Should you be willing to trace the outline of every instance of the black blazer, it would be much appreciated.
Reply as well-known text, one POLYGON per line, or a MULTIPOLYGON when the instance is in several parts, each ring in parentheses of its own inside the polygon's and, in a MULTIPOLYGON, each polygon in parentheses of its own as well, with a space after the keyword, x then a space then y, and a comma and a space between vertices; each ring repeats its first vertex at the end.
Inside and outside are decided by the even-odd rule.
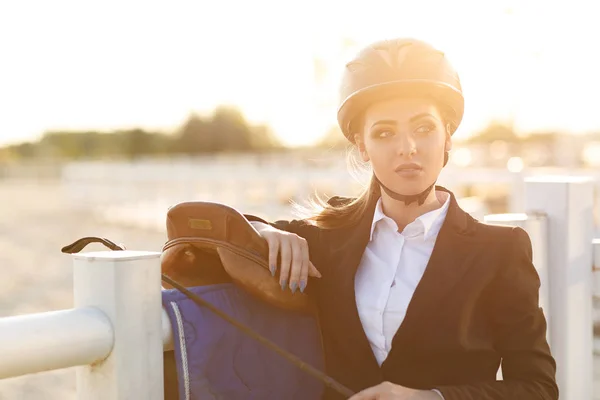
MULTIPOLYGON (((381 367, 377 363, 362 327, 357 310, 354 292, 354 277, 369 237, 375 201, 359 223, 348 229, 323 230, 300 220, 274 222, 270 225, 303 236, 309 244, 311 260, 323 276, 319 279, 310 278, 307 291, 317 297, 327 373, 343 384, 356 391, 387 381, 413 388, 440 390, 446 400, 491 399, 505 400, 558 399, 558 389, 555 379, 556 364, 546 339, 546 322, 538 301, 540 279, 532 263, 531 240, 524 229, 485 225, 475 220, 458 206, 454 195, 450 192, 451 198, 446 219, 440 231, 428 265, 410 303, 404 320, 394 337, 391 351, 381 367), (496 381, 496 374, 501 361, 504 381, 496 381)), ((333 204, 349 200, 341 197, 334 197, 328 201, 333 204)), ((325 399, 341 399, 336 393, 326 392, 325 399)), ((256 216, 246 215, 249 220, 265 221, 256 216)))

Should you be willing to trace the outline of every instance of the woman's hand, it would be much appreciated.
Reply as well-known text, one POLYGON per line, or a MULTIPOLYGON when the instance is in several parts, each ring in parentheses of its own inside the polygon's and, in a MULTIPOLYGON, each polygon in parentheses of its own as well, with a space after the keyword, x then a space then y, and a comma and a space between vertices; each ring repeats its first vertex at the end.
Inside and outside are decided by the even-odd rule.
POLYGON ((321 277, 321 275, 309 259, 309 248, 306 240, 296 234, 280 230, 266 224, 253 221, 252 224, 262 237, 267 241, 269 249, 269 264, 271 273, 274 277, 278 267, 280 268, 279 281, 283 291, 288 285, 293 294, 298 288, 302 293, 305 289, 308 281, 308 276, 321 277), (280 265, 277 264, 278 256, 280 257, 280 265))
POLYGON ((384 382, 380 384, 369 388, 357 393, 348 400, 441 400, 442 398, 435 392, 427 390, 420 390, 412 389, 388 382, 384 382))

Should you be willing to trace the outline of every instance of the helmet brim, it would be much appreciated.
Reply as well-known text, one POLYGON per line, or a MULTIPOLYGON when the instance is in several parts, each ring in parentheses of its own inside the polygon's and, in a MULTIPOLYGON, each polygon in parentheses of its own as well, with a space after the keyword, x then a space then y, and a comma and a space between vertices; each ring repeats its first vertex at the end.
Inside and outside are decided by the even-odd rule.
POLYGON ((355 92, 344 100, 339 108, 337 117, 339 126, 343 133, 349 141, 354 142, 352 135, 357 132, 351 132, 350 125, 353 119, 374 103, 387 100, 394 98, 417 98, 421 97, 430 98, 450 109, 454 114, 454 121, 457 127, 459 126, 464 114, 464 99, 462 93, 451 85, 438 81, 423 79, 414 79, 410 80, 404 80, 390 81, 369 86, 355 92))

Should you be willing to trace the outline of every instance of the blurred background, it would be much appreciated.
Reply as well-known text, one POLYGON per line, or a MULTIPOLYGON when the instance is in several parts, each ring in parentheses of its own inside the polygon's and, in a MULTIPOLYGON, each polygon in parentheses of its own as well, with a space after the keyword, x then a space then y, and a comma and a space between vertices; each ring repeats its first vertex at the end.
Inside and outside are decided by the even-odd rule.
MULTIPOLYGON (((408 36, 426 40, 443 50, 459 71, 466 99, 465 119, 455 135, 451 159, 439 182, 458 194, 461 205, 477 219, 491 213, 523 212, 523 178, 540 174, 593 176, 600 186, 600 114, 597 110, 600 90, 600 59, 595 51, 600 33, 595 2, 575 0, 557 2, 502 0, 493 2, 451 1, 374 1, 352 4, 340 1, 288 3, 262 0, 178 1, 161 2, 115 1, 55 1, 0 2, 0 272, 0 317, 72 307, 71 260, 59 248, 84 235, 103 236, 137 250, 159 251, 165 240, 164 223, 168 207, 181 201, 200 200, 218 201, 271 220, 293 217, 290 200, 302 203, 315 192, 324 195, 353 195, 364 185, 366 176, 352 176, 346 168, 347 145, 336 124, 337 90, 345 62, 364 44, 389 37, 408 36)), ((74 399, 74 374, 70 369, 0 381, 0 399, 74 399)))

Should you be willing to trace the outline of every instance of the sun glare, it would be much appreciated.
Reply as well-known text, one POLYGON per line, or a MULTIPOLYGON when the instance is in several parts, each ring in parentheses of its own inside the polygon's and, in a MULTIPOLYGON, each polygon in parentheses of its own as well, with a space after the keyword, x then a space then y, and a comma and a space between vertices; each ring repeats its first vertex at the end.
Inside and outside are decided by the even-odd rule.
POLYGON ((322 137, 335 122, 339 79, 345 62, 364 44, 387 37, 408 36, 424 39, 441 48, 451 59, 461 75, 466 98, 465 117, 456 137, 467 136, 493 119, 513 121, 519 130, 559 129, 574 132, 600 128, 600 119, 588 94, 600 91, 600 61, 589 49, 595 47, 594 38, 600 37, 589 3, 571 7, 577 18, 566 19, 563 5, 538 1, 458 2, 423 2, 372 1, 367 8, 339 1, 306 3, 296 9, 263 0, 249 3, 229 0, 211 3, 209 7, 200 2, 176 2, 161 6, 149 3, 138 4, 106 1, 100 7, 73 1, 39 3, 38 12, 32 14, 24 3, 6 2, 0 6, 0 58, 4 61, 0 74, 1 142, 28 139, 49 129, 107 129, 133 126, 170 129, 181 123, 191 111, 208 111, 223 103, 238 106, 251 122, 268 122, 285 143, 291 145, 310 144, 322 137), (578 73, 565 73, 576 67, 578 73), (557 20, 564 29, 556 29, 557 20))

